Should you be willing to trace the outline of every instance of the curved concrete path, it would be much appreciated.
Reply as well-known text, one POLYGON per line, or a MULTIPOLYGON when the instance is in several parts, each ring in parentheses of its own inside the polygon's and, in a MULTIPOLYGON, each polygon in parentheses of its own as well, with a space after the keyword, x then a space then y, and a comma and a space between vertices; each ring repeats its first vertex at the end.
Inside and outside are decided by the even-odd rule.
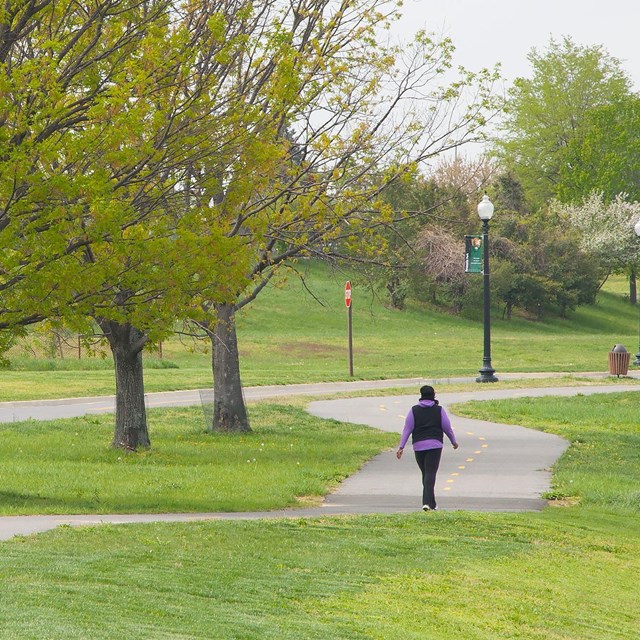
MULTIPOLYGON (((549 487, 550 467, 567 447, 567 442, 555 436, 511 425, 502 425, 457 417, 449 410, 460 445, 459 450, 445 449, 436 487, 440 509, 511 511, 539 509, 546 503, 539 496, 549 487)), ((60 525, 81 526, 109 523, 188 521, 211 519, 250 519, 376 513, 399 513, 415 511, 420 507, 420 474, 408 448, 400 463, 392 451, 382 453, 369 462, 356 474, 348 479, 317 508, 293 509, 264 512, 240 513, 141 514, 45 516, 0 516, 0 540, 48 530, 60 525)), ((417 392, 410 395, 331 400, 312 402, 308 409, 313 415, 347 422, 362 423, 400 434, 405 412, 416 402, 417 392)), ((68 400, 0 403, 0 421, 58 418, 113 411, 113 398, 87 398, 68 400)), ((437 394, 444 407, 472 399, 487 399, 604 393, 640 389, 637 385, 629 385, 525 389, 502 389, 484 386, 477 392, 437 394)), ((407 386, 417 390, 421 384, 430 383, 436 385, 445 381, 403 380, 247 388, 247 400, 290 395, 309 395, 356 390, 407 386)), ((182 406, 200 404, 199 391, 148 394, 150 406, 182 406)))
MULTIPOLYGON (((481 511, 515 511, 540 509, 547 503, 540 497, 550 486, 552 466, 568 446, 568 442, 557 436, 513 425, 499 424, 456 416, 448 406, 471 399, 478 400, 517 397, 529 393, 517 390, 488 390, 474 393, 444 393, 436 395, 440 402, 447 409, 460 447, 454 451, 446 438, 436 486, 436 495, 440 509, 461 509, 481 511)), ((409 443, 401 460, 396 460, 395 451, 383 452, 365 465, 361 471, 343 482, 336 492, 326 498, 324 505, 349 507, 356 513, 375 509, 398 512, 413 511, 420 508, 421 486, 419 472, 409 443)), ((372 426, 385 431, 401 433, 407 411, 417 402, 418 394, 409 395, 314 402, 307 408, 313 415, 372 426)), ((537 395, 547 395, 565 389, 536 389, 537 395)))

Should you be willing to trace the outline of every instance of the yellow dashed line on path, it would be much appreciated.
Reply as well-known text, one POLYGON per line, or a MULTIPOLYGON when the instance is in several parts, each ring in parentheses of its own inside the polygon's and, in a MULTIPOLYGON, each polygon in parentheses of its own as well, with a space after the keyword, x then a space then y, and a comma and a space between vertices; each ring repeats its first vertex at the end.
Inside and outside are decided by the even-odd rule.
MULTIPOLYGON (((486 442, 486 437, 481 436, 477 436, 477 439, 484 443, 480 445, 480 449, 474 451, 474 455, 478 455, 482 453, 482 449, 488 448, 489 446, 486 442)), ((450 485, 455 482, 455 478, 461 475, 459 472, 452 472, 449 479, 446 480, 446 485, 450 485)), ((466 458, 465 462, 469 463, 474 461, 474 457, 466 458)), ((466 469, 466 465, 458 465, 457 469, 462 470, 466 469)), ((444 486, 442 490, 447 491, 452 488, 449 486, 444 486)), ((475 436, 474 432, 466 432, 467 435, 471 436, 475 436)))
MULTIPOLYGON (((480 449, 474 451, 474 455, 478 455, 482 453, 482 449, 488 448, 489 445, 486 442, 486 437, 480 436, 476 437, 480 441, 485 442, 480 445, 480 449)), ((446 485, 450 485, 455 482, 455 478, 461 475, 459 472, 452 472, 449 479, 446 480, 446 485)), ((467 457, 465 462, 469 463, 474 461, 474 457, 467 457)), ((466 465, 458 465, 457 469, 462 470, 466 469, 466 465)), ((442 490, 447 491, 452 488, 449 486, 445 486, 442 490)), ((471 436, 475 436, 474 432, 466 432, 467 435, 471 436)))

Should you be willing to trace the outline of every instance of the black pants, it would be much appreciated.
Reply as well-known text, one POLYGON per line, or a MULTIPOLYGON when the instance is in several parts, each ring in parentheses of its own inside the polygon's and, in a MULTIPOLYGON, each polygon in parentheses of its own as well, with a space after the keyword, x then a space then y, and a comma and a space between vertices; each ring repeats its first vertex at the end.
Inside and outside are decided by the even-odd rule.
POLYGON ((442 448, 436 448, 423 451, 415 451, 415 457, 422 474, 423 492, 423 505, 427 505, 432 509, 436 509, 436 503, 434 491, 436 476, 439 466, 442 452, 442 448))

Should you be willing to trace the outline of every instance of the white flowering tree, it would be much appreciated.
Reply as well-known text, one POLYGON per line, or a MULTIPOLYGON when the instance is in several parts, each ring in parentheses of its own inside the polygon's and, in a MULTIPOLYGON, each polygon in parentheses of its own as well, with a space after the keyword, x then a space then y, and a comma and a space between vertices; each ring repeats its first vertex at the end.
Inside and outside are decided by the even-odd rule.
POLYGON ((558 213, 566 215, 571 223, 581 234, 581 243, 584 250, 597 256, 609 274, 616 272, 628 272, 630 277, 630 302, 636 303, 636 277, 638 272, 640 251, 637 237, 634 232, 634 226, 640 219, 640 202, 627 202, 627 194, 621 193, 609 202, 605 201, 603 193, 594 191, 580 203, 563 205, 555 202, 553 206, 558 213))

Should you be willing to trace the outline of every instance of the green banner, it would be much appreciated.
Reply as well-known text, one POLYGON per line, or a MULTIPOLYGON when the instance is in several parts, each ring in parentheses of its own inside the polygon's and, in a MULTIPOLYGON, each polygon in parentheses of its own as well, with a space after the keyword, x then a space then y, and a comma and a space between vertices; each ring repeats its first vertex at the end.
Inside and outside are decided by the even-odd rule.
POLYGON ((465 235, 465 273, 483 273, 483 258, 484 254, 483 239, 482 235, 465 235))

